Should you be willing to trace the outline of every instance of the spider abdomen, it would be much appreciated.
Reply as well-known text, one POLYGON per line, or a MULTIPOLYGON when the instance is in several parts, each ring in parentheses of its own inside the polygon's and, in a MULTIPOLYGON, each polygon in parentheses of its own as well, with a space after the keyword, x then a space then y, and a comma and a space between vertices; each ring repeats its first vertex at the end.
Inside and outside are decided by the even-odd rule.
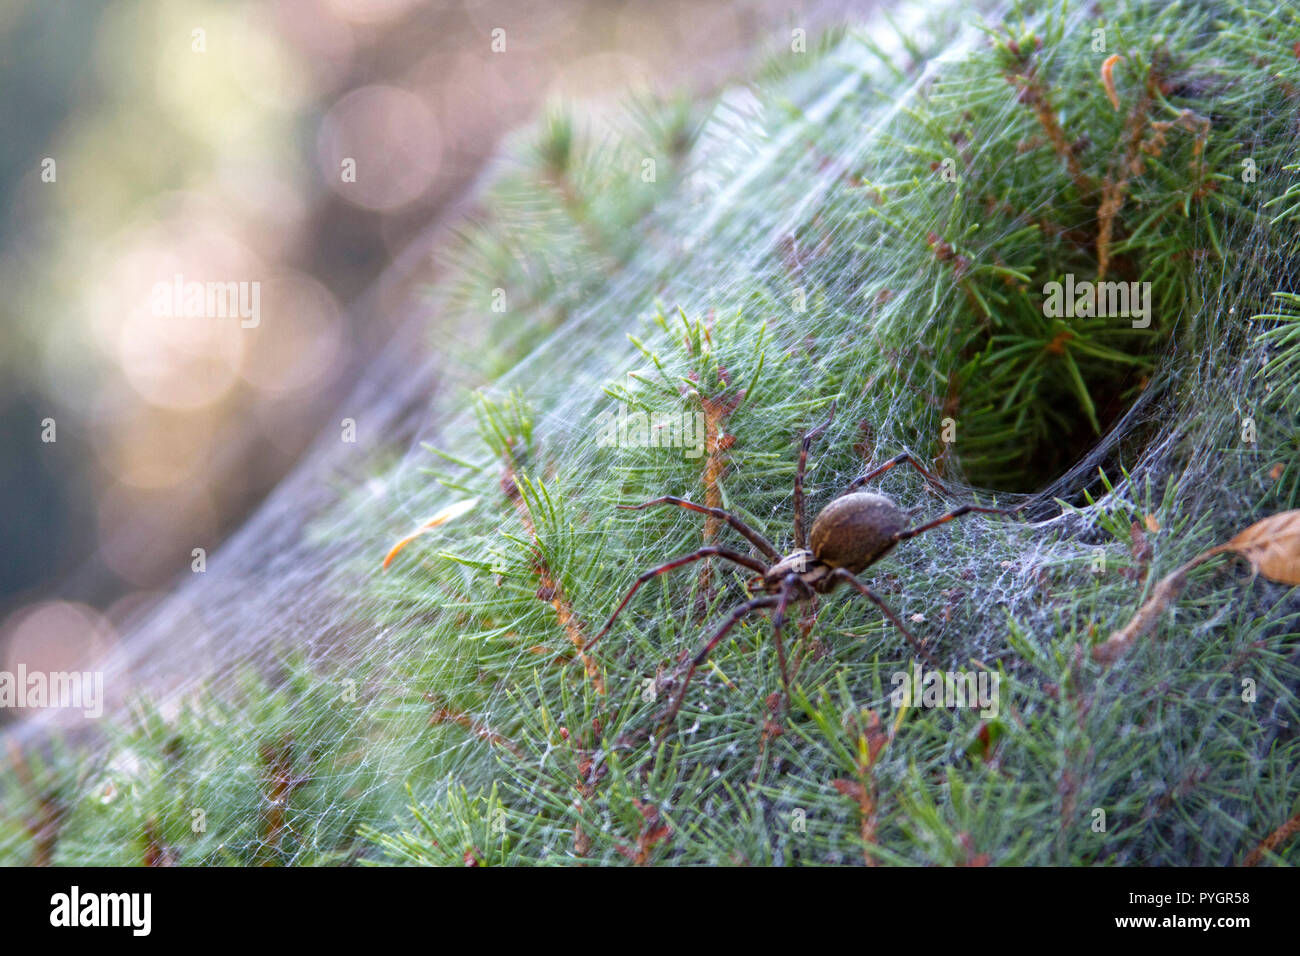
POLYGON ((883 495, 867 492, 855 492, 833 500, 817 515, 810 532, 810 548, 820 561, 832 567, 843 567, 852 573, 857 574, 889 551, 896 542, 895 535, 906 528, 906 515, 891 499, 883 495))

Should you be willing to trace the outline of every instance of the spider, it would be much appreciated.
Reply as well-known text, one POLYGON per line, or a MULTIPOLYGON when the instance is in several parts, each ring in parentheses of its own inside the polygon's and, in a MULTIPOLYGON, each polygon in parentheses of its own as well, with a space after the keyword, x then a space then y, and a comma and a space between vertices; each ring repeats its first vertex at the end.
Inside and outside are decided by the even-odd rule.
POLYGON ((734 607, 692 660, 663 723, 670 724, 678 713, 694 672, 740 620, 756 610, 773 608, 772 627, 785 695, 789 696, 789 674, 781 635, 788 606, 834 590, 842 581, 872 601, 922 656, 933 663, 933 656, 908 630, 881 597, 856 576, 882 558, 898 544, 968 513, 1012 514, 1022 509, 999 509, 966 504, 914 528, 908 528, 907 514, 889 496, 857 489, 900 464, 908 464, 944 494, 948 494, 938 479, 907 453, 899 454, 850 483, 845 493, 831 501, 814 519, 809 534, 805 533, 803 481, 811 443, 830 426, 835 411, 833 402, 827 420, 803 436, 793 489, 795 550, 784 556, 769 541, 727 510, 701 505, 676 496, 663 496, 638 505, 618 506, 624 510, 640 510, 661 505, 675 506, 722 519, 770 560, 769 564, 725 546, 709 545, 641 573, 599 633, 583 649, 588 650, 604 636, 643 584, 675 568, 716 556, 757 573, 747 584, 752 598, 734 607))

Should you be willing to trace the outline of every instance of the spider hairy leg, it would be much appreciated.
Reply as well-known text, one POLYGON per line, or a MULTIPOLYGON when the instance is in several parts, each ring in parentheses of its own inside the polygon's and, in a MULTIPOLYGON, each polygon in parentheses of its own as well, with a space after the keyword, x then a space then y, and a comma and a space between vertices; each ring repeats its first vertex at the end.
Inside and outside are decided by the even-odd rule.
POLYGON ((803 487, 807 460, 812 441, 821 436, 833 421, 836 403, 832 401, 827 419, 823 423, 807 433, 802 439, 794 486, 794 525, 795 543, 797 548, 807 548, 805 528, 805 507, 803 487))
POLYGON ((915 528, 899 532, 894 536, 897 541, 907 540, 950 521, 970 513, 976 513, 1009 515, 1016 514, 1026 506, 1023 505, 1015 509, 1003 509, 977 506, 968 504, 961 506, 942 516, 915 528))
POLYGON ((853 491, 870 481, 882 475, 900 464, 908 464, 925 478, 927 482, 937 489, 945 496, 949 494, 946 488, 937 476, 925 468, 909 453, 903 452, 868 473, 853 480, 848 487, 848 491, 853 491))
POLYGON ((725 547, 717 546, 707 546, 698 550, 646 571, 639 576, 599 633, 581 649, 584 653, 592 648, 610 629, 635 594, 643 584, 660 575, 677 568, 713 556, 717 556, 754 571, 762 575, 766 569, 762 563, 748 556, 725 547))
POLYGON ((914 637, 897 616, 880 597, 868 586, 845 568, 837 568, 832 574, 832 576, 846 581, 861 594, 873 602, 893 625, 903 633, 915 650, 925 658, 932 666, 936 666, 937 662, 929 650, 918 639, 914 637))
POLYGON ((790 680, 782 637, 786 611, 800 583, 798 576, 792 574, 785 577, 772 618, 773 640, 776 648, 785 698, 789 699, 790 680))
POLYGON ((671 724, 682 706, 690 681, 698 667, 704 663, 712 651, 741 619, 755 610, 776 605, 780 601, 780 597, 767 595, 746 602, 734 608, 702 648, 691 661, 673 703, 663 719, 665 725, 671 724))
POLYGON ((730 526, 753 544, 772 561, 779 561, 782 556, 772 543, 751 528, 736 516, 725 510, 698 504, 676 496, 664 496, 636 505, 619 505, 621 510, 639 510, 660 505, 671 505, 706 514, 727 522, 730 526))

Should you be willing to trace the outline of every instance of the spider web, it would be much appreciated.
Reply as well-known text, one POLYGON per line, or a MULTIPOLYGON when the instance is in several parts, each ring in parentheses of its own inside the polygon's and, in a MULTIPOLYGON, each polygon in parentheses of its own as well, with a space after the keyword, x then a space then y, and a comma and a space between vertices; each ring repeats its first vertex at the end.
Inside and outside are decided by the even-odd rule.
MULTIPOLYGON (((1185 68, 1167 95, 1213 122, 1205 154, 1232 206, 1193 202, 1163 240, 1180 255, 1145 259, 1137 211, 1191 191, 1195 132, 1170 127, 1161 173, 1178 164, 1182 180, 1136 179, 1116 255, 1131 254, 1154 288, 1153 331, 1139 342, 1150 367, 1122 378, 1123 410, 1036 492, 968 480, 977 456, 1000 447, 1047 449, 1087 413, 1047 372, 1036 380, 1037 432, 988 437, 983 381, 970 330, 987 314, 1010 325, 1043 284, 1081 263, 1078 245, 1044 238, 1070 181, 1031 106, 992 62, 989 34, 965 17, 927 17, 905 6, 898 34, 876 21, 836 34, 799 69, 775 69, 718 96, 680 164, 644 183, 645 128, 593 119, 567 177, 581 204, 516 172, 530 160, 522 142, 494 185, 484 224, 454 245, 449 271, 340 413, 356 420, 361 441, 345 445, 333 432, 197 576, 136 624, 108 670, 108 686, 146 690, 104 734, 48 756, 40 787, 10 775, 10 796, 61 808, 58 861, 137 863, 142 845, 187 862, 544 861, 956 862, 984 854, 1003 862, 1231 862, 1294 812, 1295 600, 1284 588, 1222 570, 1202 576, 1134 664, 1071 686, 1085 646, 1125 623, 1159 574, 1296 498, 1294 399, 1278 398, 1288 365, 1273 292, 1295 290, 1295 240, 1277 223, 1295 163, 1293 113, 1279 93, 1185 68), (742 538, 688 511, 615 509, 662 494, 717 501, 789 551, 792 483, 799 439, 835 400, 837 415, 812 449, 805 488, 811 517, 869 466, 903 451, 942 465, 947 498, 901 467, 873 484, 923 520, 966 501, 1028 506, 1021 521, 973 515, 912 540, 863 575, 951 671, 984 668, 1002 675, 1002 717, 989 722, 970 710, 901 711, 890 702, 891 676, 910 667, 909 647, 870 604, 838 593, 792 609, 786 635, 797 678, 787 722, 767 616, 747 618, 696 676, 674 734, 656 728, 679 663, 744 595, 746 572, 693 564, 647 584, 597 649, 579 652, 642 569, 711 542, 749 550, 742 538), (706 428, 705 448, 604 445, 599 438, 619 409, 706 428), (378 564, 393 542, 452 504, 474 500, 470 509, 413 540, 383 573, 378 564), (1124 822, 1105 840, 1086 825, 1096 806, 1124 822), (1012 289, 984 313, 970 294, 999 287, 1012 289), (1238 700, 1242 676, 1264 688, 1253 708, 1238 700), (1259 158, 1257 181, 1236 180, 1242 156, 1259 158), (954 155, 964 181, 948 183, 935 170, 954 155), (433 354, 413 359, 432 327, 433 354)), ((1122 155, 1125 113, 1080 104, 1078 90, 1101 102, 1100 56, 1081 55, 1099 23, 1130 61, 1144 61, 1157 18, 1167 47, 1215 64, 1293 16, 1266 4, 1184 4, 1182 17, 1145 8, 991 11, 987 23, 1045 39, 1034 74, 1052 85, 1062 125, 1093 140, 1082 155, 1122 155)), ((0 858, 24 858, 31 832, 0 830, 0 858)), ((24 744, 46 736, 33 722, 10 733, 24 744)), ((1141 73, 1122 73, 1125 97, 1139 96, 1141 73)))

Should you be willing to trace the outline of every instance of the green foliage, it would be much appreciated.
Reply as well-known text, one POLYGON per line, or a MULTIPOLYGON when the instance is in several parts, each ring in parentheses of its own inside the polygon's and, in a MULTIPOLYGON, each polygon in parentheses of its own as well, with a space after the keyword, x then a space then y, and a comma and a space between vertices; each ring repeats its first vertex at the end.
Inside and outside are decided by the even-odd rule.
POLYGON ((363 718, 365 700, 355 678, 323 680, 299 661, 272 686, 251 674, 215 693, 207 687, 167 711, 143 701, 132 709, 130 718, 110 731, 114 738, 106 756, 84 772, 74 797, 63 796, 56 862, 89 865, 189 864, 258 865, 345 863, 359 855, 358 828, 399 807, 375 784, 389 749, 382 741, 368 739, 371 723, 363 718))
MULTIPOLYGON (((90 769, 68 759, 48 785, 0 778, 26 809, 0 816, 0 849, 15 860, 34 852, 20 821, 51 791, 68 807, 59 859, 138 861, 153 841, 186 862, 605 863, 1238 864, 1297 811, 1297 597, 1228 565, 1198 569, 1174 612, 1120 664, 1103 670, 1087 651, 1123 625, 1160 575, 1259 517, 1298 504, 1294 196, 1296 60, 1279 42, 1296 15, 1268 2, 1080 5, 1026 3, 974 40, 940 22, 907 38, 910 65, 876 57, 879 35, 838 32, 798 69, 767 68, 751 89, 723 96, 708 118, 678 101, 635 109, 630 127, 606 136, 556 111, 487 193, 483 223, 467 231, 438 289, 439 339, 474 396, 439 397, 437 442, 379 473, 413 515, 474 498, 468 512, 412 541, 380 577, 376 527, 395 538, 407 529, 386 500, 351 501, 327 526, 357 551, 330 571, 366 642, 343 654, 202 694, 167 719, 145 707, 90 769), (659 725, 684 660, 744 593, 749 572, 719 562, 687 566, 648 582, 599 645, 587 645, 641 570, 714 540, 745 548, 736 534, 684 509, 618 510, 666 493, 720 504, 788 550, 798 442, 835 401, 836 419, 811 450, 806 489, 814 512, 871 465, 906 449, 941 468, 951 501, 899 468, 878 483, 904 506, 928 517, 970 498, 1018 504, 1017 490, 1043 490, 1021 520, 973 516, 912 540, 869 571, 873 586, 951 670, 998 678, 997 711, 896 699, 914 663, 909 646, 869 603, 838 593, 791 609, 785 634, 795 682, 786 705, 767 617, 745 618, 698 672, 674 726, 659 725), (1042 287, 1068 273, 1093 281, 1103 273, 1152 284, 1152 324, 1045 316, 1042 287), (602 442, 610 422, 643 416, 645 436, 674 421, 680 443, 602 442), (208 807, 209 833, 189 832, 193 807, 208 807), (1100 70, 1111 55, 1116 99, 1113 109, 1100 70), (653 183, 639 174, 651 151, 659 160, 653 183), (285 813, 267 817, 277 779, 285 813), (1241 180, 1242 158, 1255 161, 1258 181, 1241 180)), ((1264 862, 1295 862, 1300 840, 1260 853, 1264 862)))

